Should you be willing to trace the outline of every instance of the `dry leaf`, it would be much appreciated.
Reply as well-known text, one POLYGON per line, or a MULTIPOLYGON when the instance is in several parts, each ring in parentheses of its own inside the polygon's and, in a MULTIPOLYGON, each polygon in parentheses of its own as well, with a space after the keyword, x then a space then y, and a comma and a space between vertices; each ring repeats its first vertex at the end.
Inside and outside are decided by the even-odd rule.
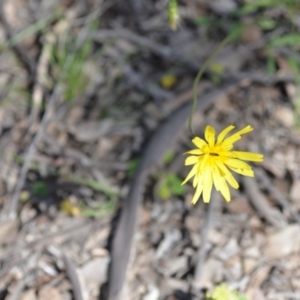
POLYGON ((37 292, 33 289, 28 289, 30 290, 25 291, 21 297, 21 299, 19 300, 37 300, 36 293, 37 292))
POLYGON ((218 282, 222 280, 224 275, 224 267, 222 262, 213 258, 209 258, 205 263, 203 268, 204 272, 202 272, 201 279, 201 286, 206 287, 210 287, 212 286, 214 282, 218 282))
POLYGON ((91 142, 96 141, 101 137, 107 134, 112 128, 114 123, 112 119, 104 119, 106 120, 98 121, 89 121, 83 122, 79 124, 75 127, 71 129, 72 133, 74 134, 76 139, 81 142, 91 142))
POLYGON ((38 293, 38 299, 41 300, 62 300, 62 297, 58 289, 51 287, 45 287, 41 289, 40 289, 38 293))
POLYGON ((0 223, 0 245, 6 243, 9 238, 13 235, 13 233, 17 231, 18 225, 19 224, 18 220, 9 220, 2 223, 0 223))
POLYGON ((300 228, 298 224, 296 225, 290 225, 285 228, 284 229, 270 235, 267 238, 266 244, 263 250, 263 254, 266 259, 277 259, 282 258, 295 252, 300 250, 300 228))
POLYGON ((261 289, 257 288, 252 288, 248 290, 246 294, 247 299, 252 300, 266 300, 266 298, 263 293, 261 289))

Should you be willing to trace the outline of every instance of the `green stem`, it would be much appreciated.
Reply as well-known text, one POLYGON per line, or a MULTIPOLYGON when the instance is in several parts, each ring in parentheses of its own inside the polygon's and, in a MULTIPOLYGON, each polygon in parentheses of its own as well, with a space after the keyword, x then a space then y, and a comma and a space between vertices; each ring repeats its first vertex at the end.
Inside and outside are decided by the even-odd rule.
POLYGON ((195 112, 197 104, 198 99, 197 98, 197 88, 200 80, 203 74, 204 73, 211 62, 222 48, 230 41, 232 40, 232 38, 236 36, 238 30, 238 33, 241 29, 242 28, 238 28, 221 41, 208 58, 203 64, 198 73, 194 81, 193 86, 193 102, 191 111, 189 119, 189 128, 190 132, 194 137, 195 135, 192 129, 193 116, 195 112))

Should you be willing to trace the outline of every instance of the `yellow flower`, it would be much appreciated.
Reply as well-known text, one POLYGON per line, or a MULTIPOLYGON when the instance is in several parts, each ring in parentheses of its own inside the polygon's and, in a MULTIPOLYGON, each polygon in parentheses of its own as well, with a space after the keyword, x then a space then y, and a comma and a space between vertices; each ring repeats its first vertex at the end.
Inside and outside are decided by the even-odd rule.
POLYGON ((191 203, 196 204, 203 191, 203 199, 206 204, 210 201, 212 187, 213 183, 218 192, 219 190, 228 203, 231 200, 230 193, 227 183, 236 189, 240 186, 231 173, 230 170, 234 171, 245 176, 254 177, 254 173, 250 166, 241 160, 261 162, 264 155, 250 152, 230 151, 233 147, 234 143, 241 139, 241 135, 252 131, 254 129, 249 125, 229 137, 225 138, 227 134, 235 128, 232 124, 221 132, 215 141, 215 129, 208 125, 205 130, 205 137, 206 141, 198 137, 193 138, 192 142, 198 147, 186 153, 193 155, 186 158, 185 165, 194 165, 182 184, 184 184, 193 177, 193 186, 196 190, 191 203))
POLYGON ((163 88, 167 89, 171 89, 177 81, 177 79, 174 75, 168 74, 166 75, 165 75, 161 78, 160 82, 163 88))
POLYGON ((215 287, 212 294, 208 293, 206 295, 207 298, 215 300, 239 300, 237 292, 231 291, 225 284, 221 284, 221 285, 215 287))

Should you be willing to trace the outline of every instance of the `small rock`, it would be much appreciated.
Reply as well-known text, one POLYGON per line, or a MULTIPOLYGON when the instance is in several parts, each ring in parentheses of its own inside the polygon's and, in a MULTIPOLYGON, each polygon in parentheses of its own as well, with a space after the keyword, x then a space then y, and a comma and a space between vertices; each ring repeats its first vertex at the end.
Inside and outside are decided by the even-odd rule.
POLYGON ((228 14, 234 12, 237 8, 237 3, 233 0, 210 0, 208 3, 209 8, 216 13, 221 14, 228 14))
POLYGON ((278 122, 287 127, 289 127, 289 128, 294 126, 294 113, 291 108, 283 106, 278 106, 275 111, 274 115, 278 122))
POLYGON ((113 120, 109 119, 104 119, 106 120, 98 121, 87 121, 79 124, 71 130, 77 140, 81 142, 93 142, 97 140, 101 137, 107 134, 111 129, 113 125, 113 120))
POLYGON ((155 300, 159 299, 159 294, 160 296, 159 289, 157 287, 151 284, 152 285, 148 285, 148 293, 141 299, 146 300, 155 300))
POLYGON ((107 274, 108 266, 110 261, 110 257, 108 256, 104 256, 102 257, 96 258, 90 261, 80 268, 83 277, 86 283, 93 282, 95 282, 99 284, 103 284, 107 279, 107 274))

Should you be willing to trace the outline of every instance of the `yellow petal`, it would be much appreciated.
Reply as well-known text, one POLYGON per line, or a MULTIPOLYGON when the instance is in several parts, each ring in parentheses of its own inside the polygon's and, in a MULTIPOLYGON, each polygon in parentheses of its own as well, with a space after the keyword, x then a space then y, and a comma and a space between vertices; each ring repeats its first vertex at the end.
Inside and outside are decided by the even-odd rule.
POLYGON ((192 199, 191 203, 194 204, 198 201, 199 197, 200 197, 203 190, 203 186, 200 184, 198 184, 194 195, 192 199))
POLYGON ((220 191, 220 186, 221 188, 220 181, 222 178, 222 176, 220 174, 219 168, 216 166, 213 167, 213 173, 212 171, 213 177, 213 182, 215 187, 217 191, 220 191))
POLYGON ((239 169, 243 169, 250 170, 252 169, 251 166, 244 162, 240 160, 236 159, 232 159, 228 158, 229 159, 224 159, 222 160, 225 165, 232 168, 239 169))
POLYGON ((229 202, 231 199, 229 188, 224 177, 221 176, 218 170, 218 168, 216 168, 216 169, 213 173, 213 180, 216 190, 221 192, 221 193, 227 202, 229 202))
POLYGON ((193 187, 195 188, 199 182, 199 178, 198 180, 199 176, 197 175, 197 171, 196 174, 193 179, 193 187))
POLYGON ((188 174, 184 181, 183 181, 181 185, 185 184, 188 180, 194 176, 195 176, 197 170, 197 166, 198 166, 196 163, 188 174))
POLYGON ((217 165, 223 173, 225 175, 223 176, 232 187, 236 189, 240 186, 239 185, 231 173, 223 163, 218 160, 216 160, 216 163, 217 165))
POLYGON ((214 146, 215 142, 215 129, 213 127, 209 126, 207 126, 205 130, 205 138, 208 143, 210 147, 214 146))
POLYGON ((201 155, 204 153, 199 149, 194 149, 189 151, 188 151, 183 154, 186 154, 201 155))
POLYGON ((199 162, 199 157, 197 156, 190 156, 186 158, 185 162, 185 166, 190 165, 192 165, 199 162))
POLYGON ((230 154, 234 156, 233 157, 243 160, 251 161, 255 161, 259 162, 263 161, 263 155, 261 154, 249 152, 235 151, 230 152, 230 154))
POLYGON ((203 178, 203 199, 204 203, 209 203, 211 195, 212 186, 213 182, 212 173, 210 168, 207 168, 205 171, 203 178))
POLYGON ((220 190, 221 193, 227 202, 230 202, 231 201, 231 197, 229 188, 225 179, 223 177, 221 182, 222 186, 220 190))
POLYGON ((205 168, 209 166, 208 163, 209 157, 208 155, 204 155, 200 157, 199 162, 199 166, 198 173, 203 173, 205 169, 205 168))
POLYGON ((254 174, 253 170, 244 169, 240 169, 232 168, 230 166, 230 169, 237 173, 245 176, 254 177, 254 174))
POLYGON ((207 145, 207 143, 202 139, 198 137, 196 137, 192 139, 192 142, 200 149, 205 145, 207 145))
POLYGON ((235 126, 231 125, 227 127, 219 134, 217 139, 217 143, 219 143, 223 142, 223 141, 225 137, 229 132, 235 128, 235 126))
POLYGON ((253 129, 254 128, 249 125, 227 138, 223 141, 222 145, 226 148, 229 146, 230 146, 237 141, 241 139, 241 135, 252 131, 253 129))

